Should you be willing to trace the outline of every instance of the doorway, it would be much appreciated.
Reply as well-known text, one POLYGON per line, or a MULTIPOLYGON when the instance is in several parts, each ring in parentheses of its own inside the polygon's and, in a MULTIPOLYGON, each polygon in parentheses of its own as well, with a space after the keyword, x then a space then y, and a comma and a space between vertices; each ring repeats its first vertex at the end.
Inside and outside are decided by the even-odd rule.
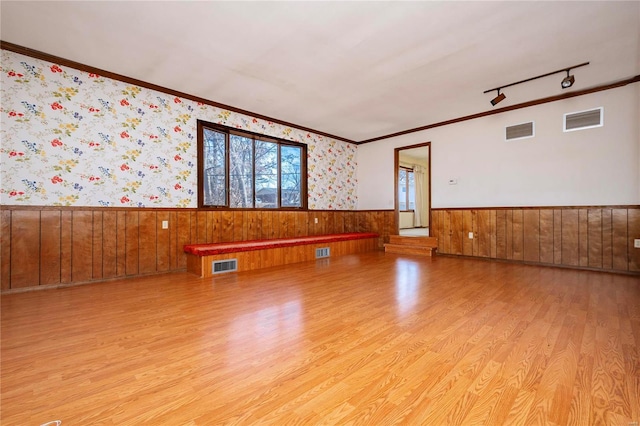
POLYGON ((430 236, 429 228, 431 216, 431 156, 430 151, 431 141, 419 144, 395 148, 394 153, 395 212, 396 234, 410 236, 430 236))

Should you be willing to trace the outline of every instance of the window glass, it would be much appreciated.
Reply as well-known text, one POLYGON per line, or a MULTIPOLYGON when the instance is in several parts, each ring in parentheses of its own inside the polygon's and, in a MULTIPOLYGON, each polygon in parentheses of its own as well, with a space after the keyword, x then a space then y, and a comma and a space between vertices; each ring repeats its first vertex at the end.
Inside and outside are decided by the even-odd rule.
POLYGON ((281 145, 281 206, 286 207, 302 207, 301 192, 302 170, 302 148, 295 146, 281 145))
POLYGON ((222 206, 226 205, 226 159, 225 134, 205 127, 203 134, 203 172, 204 170, 203 182, 204 204, 212 206, 222 206))
POLYGON ((403 211, 407 209, 407 173, 405 169, 399 169, 398 178, 398 192, 399 210, 403 211))
POLYGON ((229 160, 230 198, 229 203, 230 207, 234 207, 249 208, 254 207, 253 202, 253 139, 232 134, 231 133, 229 147, 229 160))
POLYGON ((273 208, 278 207, 278 154, 277 149, 278 145, 275 143, 257 140, 255 143, 255 162, 256 184, 256 207, 267 208, 273 208))

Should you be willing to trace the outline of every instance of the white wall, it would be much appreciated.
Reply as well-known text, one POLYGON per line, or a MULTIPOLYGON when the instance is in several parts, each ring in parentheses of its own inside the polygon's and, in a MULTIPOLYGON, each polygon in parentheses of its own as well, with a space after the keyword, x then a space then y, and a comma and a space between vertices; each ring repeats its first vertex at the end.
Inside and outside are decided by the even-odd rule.
POLYGON ((393 148, 431 141, 432 193, 432 208, 457 207, 596 205, 640 204, 640 101, 640 89, 637 84, 494 115, 358 146, 358 209, 393 209, 393 148), (604 127, 564 133, 562 129, 564 113, 600 107, 604 107, 604 127), (535 138, 506 142, 503 135, 505 126, 535 120, 535 138), (449 178, 457 178, 457 185, 448 185, 449 178))

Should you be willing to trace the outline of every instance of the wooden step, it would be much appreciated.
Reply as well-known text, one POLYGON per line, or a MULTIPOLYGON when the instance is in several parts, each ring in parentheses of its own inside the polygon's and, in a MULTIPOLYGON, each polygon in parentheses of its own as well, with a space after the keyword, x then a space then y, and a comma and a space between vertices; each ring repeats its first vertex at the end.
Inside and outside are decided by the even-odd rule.
POLYGON ((433 247, 437 247, 437 238, 433 237, 419 236, 410 236, 390 235, 390 243, 393 244, 409 245, 414 246, 433 247))
POLYGON ((434 247, 418 246, 402 244, 396 244, 388 243, 384 244, 385 252, 389 253, 402 254, 416 255, 427 256, 431 256, 435 255, 436 248, 434 247))

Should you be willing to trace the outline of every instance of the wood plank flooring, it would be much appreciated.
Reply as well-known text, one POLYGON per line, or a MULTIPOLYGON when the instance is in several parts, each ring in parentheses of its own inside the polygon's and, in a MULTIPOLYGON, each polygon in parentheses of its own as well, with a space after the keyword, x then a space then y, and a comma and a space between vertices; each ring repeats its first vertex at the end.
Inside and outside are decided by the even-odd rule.
POLYGON ((640 420, 640 281, 638 277, 455 258, 423 258, 376 252, 201 279, 186 273, 180 273, 2 296, 1 353, 1 425, 38 425, 60 419, 63 425, 215 425, 293 424, 520 425, 636 425, 640 420))

